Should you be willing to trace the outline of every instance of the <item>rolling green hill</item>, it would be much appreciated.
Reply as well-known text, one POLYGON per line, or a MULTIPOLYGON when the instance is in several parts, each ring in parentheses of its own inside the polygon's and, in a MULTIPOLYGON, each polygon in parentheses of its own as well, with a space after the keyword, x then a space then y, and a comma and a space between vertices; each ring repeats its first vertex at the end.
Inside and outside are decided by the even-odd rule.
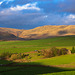
MULTIPOLYGON (((49 58, 41 59, 33 58, 37 60, 35 60, 31 62, 23 63, 16 63, 12 65, 14 65, 13 67, 9 66, 5 67, 7 66, 0 66, 0 74, 3 75, 9 75, 7 74, 11 75, 9 74, 13 75, 17 74, 18 75, 75 75, 75 54, 70 54, 72 55, 65 55, 49 58), (20 66, 14 66, 17 65, 23 65, 22 67, 20 66), (34 66, 30 66, 31 65, 35 65, 34 66), (25 66, 28 65, 29 65, 29 66, 25 66), (39 66, 42 65, 44 66, 39 66)), ((0 53, 5 52, 17 53, 15 52, 20 53, 28 52, 41 49, 47 49, 51 47, 55 46, 59 48, 63 48, 64 47, 68 49, 72 49, 73 46, 75 46, 75 36, 60 36, 62 37, 57 37, 45 39, 34 40, 22 41, 0 41, 0 53)), ((1 60, 0 63, 1 64, 10 64, 14 61, 1 60)))
POLYGON ((15 53, 17 52, 20 53, 28 52, 41 49, 45 49, 55 46, 60 48, 63 47, 70 49, 73 47, 71 46, 75 46, 75 36, 65 36, 61 37, 57 37, 45 39, 34 40, 24 41, 0 41, 0 53, 3 52, 7 52, 7 51, 15 53))
MULTIPOLYGON (((44 59, 35 61, 35 62, 20 63, 16 63, 12 66, 14 67, 8 66, 4 67, 6 66, 0 66, 0 74, 3 75, 9 75, 7 74, 11 75, 9 74, 14 75, 16 75, 14 74, 19 75, 75 75, 75 66, 74 68, 75 64, 74 65, 75 61, 74 58, 75 60, 74 56, 75 58, 75 54, 71 54, 73 55, 64 55, 51 58, 44 59), (17 65, 18 65, 18 66, 14 66, 17 65), (19 65, 24 65, 22 66, 19 65), (65 68, 64 66, 65 64, 65 68), (29 66, 26 66, 27 65, 29 66)), ((7 63, 6 64, 11 62, 8 61, 5 61, 1 62, 0 63, 0 64, 4 62, 7 63)))

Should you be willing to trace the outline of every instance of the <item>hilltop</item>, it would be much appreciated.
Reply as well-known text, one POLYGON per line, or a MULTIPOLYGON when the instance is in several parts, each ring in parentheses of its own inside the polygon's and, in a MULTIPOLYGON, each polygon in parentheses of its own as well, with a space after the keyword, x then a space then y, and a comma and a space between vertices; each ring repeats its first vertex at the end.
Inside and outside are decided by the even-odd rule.
POLYGON ((17 36, 19 36, 19 33, 20 35, 23 30, 18 29, 6 28, 0 28, 0 40, 12 40, 21 39, 17 36))
MULTIPOLYGON (((40 39, 53 37, 60 36, 74 35, 75 35, 75 25, 58 25, 60 26, 52 25, 47 25, 45 26, 37 27, 33 29, 27 30, 14 29, 10 28, 0 28, 0 32, 5 32, 6 34, 6 32, 10 34, 12 34, 17 37, 27 39, 40 39)), ((2 35, 1 34, 1 36, 2 36, 2 35)))

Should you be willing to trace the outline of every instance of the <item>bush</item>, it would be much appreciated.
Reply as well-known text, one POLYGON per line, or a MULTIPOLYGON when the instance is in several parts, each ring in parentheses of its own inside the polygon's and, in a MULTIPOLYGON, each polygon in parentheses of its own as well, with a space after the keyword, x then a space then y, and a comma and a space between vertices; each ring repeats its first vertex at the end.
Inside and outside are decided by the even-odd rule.
POLYGON ((68 50, 65 48, 61 48, 60 51, 60 55, 64 55, 68 53, 68 50))
POLYGON ((9 59, 13 60, 25 58, 27 56, 29 56, 29 54, 23 54, 19 53, 21 54, 12 54, 11 58, 9 59))
POLYGON ((44 57, 49 58, 47 57, 52 57, 62 55, 64 55, 68 53, 68 50, 65 48, 57 49, 59 48, 53 47, 47 50, 42 50, 41 53, 44 57))
POLYGON ((60 53, 59 49, 55 48, 57 47, 53 47, 47 50, 42 50, 42 55, 45 57, 51 57, 61 55, 58 53, 60 53))
POLYGON ((12 53, 8 52, 4 52, 0 54, 0 58, 7 58, 11 57, 12 53))
POLYGON ((75 53, 75 49, 73 45, 71 52, 71 53, 75 53))
POLYGON ((51 48, 52 54, 52 56, 56 56, 61 55, 58 53, 60 53, 59 49, 55 48, 57 47, 53 47, 51 48))
POLYGON ((12 54, 10 59, 12 60, 21 59, 21 56, 17 54, 12 54))
POLYGON ((30 56, 26 56, 25 58, 27 62, 30 62, 32 57, 30 56))
POLYGON ((52 57, 52 52, 49 48, 49 50, 42 50, 42 54, 43 56, 49 58, 47 57, 52 57))

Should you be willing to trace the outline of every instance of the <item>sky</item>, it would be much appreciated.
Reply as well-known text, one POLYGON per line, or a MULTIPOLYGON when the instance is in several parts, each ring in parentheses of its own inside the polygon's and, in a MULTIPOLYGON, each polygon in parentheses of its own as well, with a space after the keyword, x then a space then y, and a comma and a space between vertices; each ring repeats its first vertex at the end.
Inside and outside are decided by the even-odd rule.
POLYGON ((75 0, 0 0, 0 27, 14 28, 19 29, 30 29, 41 26, 48 25, 75 25, 75 0))

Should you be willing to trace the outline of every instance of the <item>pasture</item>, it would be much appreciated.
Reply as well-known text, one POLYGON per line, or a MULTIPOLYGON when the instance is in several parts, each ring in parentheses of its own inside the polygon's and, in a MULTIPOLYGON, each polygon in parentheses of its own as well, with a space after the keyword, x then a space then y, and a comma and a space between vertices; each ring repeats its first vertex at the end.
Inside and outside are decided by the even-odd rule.
POLYGON ((43 49, 47 49, 56 46, 54 47, 61 48, 66 48, 71 50, 74 45, 75 47, 75 36, 64 36, 66 37, 62 36, 64 37, 57 37, 45 39, 35 40, 28 40, 22 41, 16 40, 18 41, 0 41, 0 53, 6 52, 17 53, 23 53, 28 52, 31 57, 32 55, 31 61, 27 62, 20 62, 12 61, 4 60, 0 60, 0 75, 11 75, 9 74, 14 75, 75 75, 75 54, 68 55, 64 55, 48 58, 42 58, 41 56, 37 56, 37 53, 32 53, 32 51, 43 49))
POLYGON ((0 53, 5 52, 17 53, 15 52, 19 53, 30 52, 31 51, 43 49, 48 49, 48 48, 56 46, 56 47, 60 48, 64 48, 64 47, 68 49, 72 49, 72 46, 75 46, 75 36, 65 36, 61 37, 58 37, 45 39, 35 40, 21 41, 0 41, 0 53))
MULTIPOLYGON (((71 54, 73 55, 67 55, 59 56, 51 58, 44 59, 40 60, 37 60, 33 62, 21 63, 17 63, 13 64, 10 66, 11 65, 5 66, 0 66, 0 74, 3 75, 9 75, 7 74, 11 75, 9 74, 13 75, 17 74, 18 75, 75 75, 75 66, 74 68, 75 64, 75 59, 74 61, 75 54, 71 54), (64 67, 61 65, 66 65, 64 67), (69 65, 71 66, 68 66, 69 65)), ((3 64, 7 63, 5 64, 10 63, 12 62, 6 60, 6 61, 0 62, 1 65, 3 62, 6 62, 3 64)))

